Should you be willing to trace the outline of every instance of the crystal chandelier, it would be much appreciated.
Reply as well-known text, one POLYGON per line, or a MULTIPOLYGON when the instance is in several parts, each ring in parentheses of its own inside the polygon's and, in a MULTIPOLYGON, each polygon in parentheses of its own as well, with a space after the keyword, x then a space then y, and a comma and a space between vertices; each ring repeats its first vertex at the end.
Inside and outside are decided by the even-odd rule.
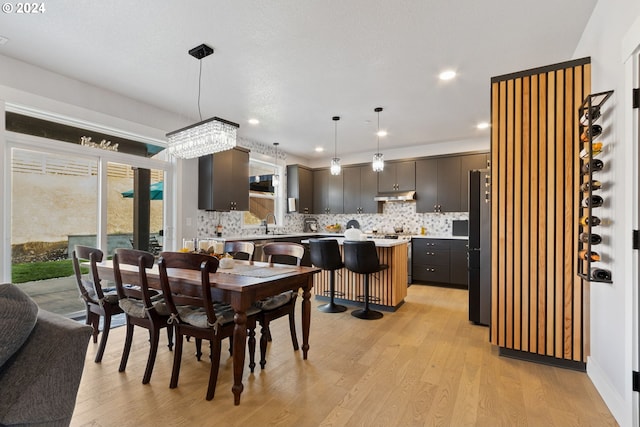
POLYGON ((377 152, 374 154, 372 163, 373 171, 378 172, 383 171, 384 167, 384 157, 382 153, 380 153, 379 144, 380 134, 381 136, 379 115, 383 108, 377 107, 373 110, 377 113, 378 117, 377 140, 377 152))
POLYGON ((170 154, 177 158, 186 159, 194 158, 223 151, 228 150, 236 146, 236 139, 238 124, 216 117, 211 118, 206 120, 202 120, 202 115, 200 111, 200 86, 202 74, 202 58, 209 56, 214 52, 213 48, 203 44, 189 50, 189 54, 200 61, 200 67, 198 91, 198 110, 201 121, 197 123, 175 131, 166 134, 168 141, 168 150, 170 154))
POLYGON ((341 171, 340 159, 337 156, 337 123, 340 119, 340 116, 335 116, 331 119, 334 121, 335 125, 334 149, 334 157, 331 161, 330 172, 333 175, 339 175, 341 171))
POLYGON ((272 144, 275 146, 275 172, 272 176, 272 186, 277 188, 279 186, 280 180, 280 175, 279 177, 277 166, 278 168, 278 146, 279 144, 280 143, 276 142, 272 144))

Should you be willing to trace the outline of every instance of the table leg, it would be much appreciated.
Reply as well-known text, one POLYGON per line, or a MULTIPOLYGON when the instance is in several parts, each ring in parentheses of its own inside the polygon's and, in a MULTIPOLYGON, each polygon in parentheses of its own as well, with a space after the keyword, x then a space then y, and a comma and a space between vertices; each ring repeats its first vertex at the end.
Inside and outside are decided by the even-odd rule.
POLYGON ((310 300, 312 283, 312 276, 310 276, 308 284, 303 289, 302 312, 302 319, 303 341, 302 349, 303 351, 303 359, 306 360, 309 347, 309 334, 310 328, 311 306, 310 300))
POLYGON ((247 333, 247 327, 246 323, 247 317, 245 312, 236 311, 234 318, 235 325, 233 335, 233 361, 234 383, 232 387, 232 391, 234 395, 234 405, 240 405, 240 396, 243 390, 242 378, 245 359, 245 352, 247 333))

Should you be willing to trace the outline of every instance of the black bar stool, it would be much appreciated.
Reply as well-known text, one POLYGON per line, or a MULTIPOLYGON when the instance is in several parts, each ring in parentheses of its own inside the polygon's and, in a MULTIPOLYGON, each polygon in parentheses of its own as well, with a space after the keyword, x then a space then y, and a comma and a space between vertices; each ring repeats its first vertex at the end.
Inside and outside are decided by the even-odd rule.
MULTIPOLYGON (((328 313, 337 313, 346 311, 347 307, 340 305, 334 304, 334 298, 336 294, 335 289, 335 271, 344 267, 341 257, 337 240, 333 239, 309 239, 310 251, 310 258, 312 264, 324 270, 330 271, 330 291, 329 289, 330 303, 323 305, 317 307, 320 311, 328 313)), ((342 292, 340 295, 344 295, 342 292)))
POLYGON ((363 319, 371 320, 383 317, 383 313, 369 309, 369 304, 370 300, 369 293, 369 278, 371 274, 387 269, 388 265, 379 263, 379 260, 374 241, 344 241, 343 245, 344 253, 344 263, 347 269, 356 273, 365 275, 364 279, 364 309, 356 310, 350 313, 354 316, 363 319))

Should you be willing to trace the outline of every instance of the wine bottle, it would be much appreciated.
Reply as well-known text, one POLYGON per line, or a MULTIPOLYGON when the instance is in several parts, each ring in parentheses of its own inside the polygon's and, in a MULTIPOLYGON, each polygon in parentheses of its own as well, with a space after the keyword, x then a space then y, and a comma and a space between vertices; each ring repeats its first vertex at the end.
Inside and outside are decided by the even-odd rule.
POLYGON ((580 188, 581 192, 585 192, 597 190, 601 188, 601 182, 597 180, 590 180, 590 181, 583 183, 580 188))
POLYGON ((590 260, 591 262, 595 262, 600 261, 600 254, 594 251, 580 250, 578 255, 580 259, 586 260, 590 260))
POLYGON ((601 114, 599 107, 592 107, 591 109, 584 112, 580 119, 580 124, 584 126, 588 126, 590 120, 593 122, 599 118, 601 114))
POLYGON ((599 125, 593 125, 589 128, 587 125, 582 133, 580 137, 580 138, 582 142, 587 142, 592 139, 597 137, 598 136, 602 133, 602 127, 599 125))
POLYGON ((589 173, 590 171, 593 172, 602 170, 604 166, 604 163, 599 159, 594 159, 590 162, 585 163, 582 167, 582 172, 585 174, 589 173))
MULTIPOLYGON (((602 151, 603 143, 601 142, 595 142, 591 144, 591 153, 592 157, 598 154, 602 151)), ((580 153, 580 157, 584 159, 588 157, 589 156, 589 152, 587 148, 583 148, 580 153)))
POLYGON ((597 268, 593 267, 592 269, 591 267, 591 277, 597 280, 602 280, 611 281, 611 271, 606 269, 597 268))
POLYGON ((588 216, 586 215, 581 217, 579 221, 580 225, 584 227, 591 226, 598 226, 601 222, 600 218, 596 216, 588 216))
POLYGON ((579 240, 584 243, 586 243, 590 242, 591 245, 596 245, 601 243, 602 241, 602 237, 598 234, 591 234, 591 236, 589 239, 589 233, 584 232, 579 235, 579 240))
POLYGON ((602 197, 598 195, 592 195, 583 199, 582 204, 585 207, 598 207, 602 206, 604 201, 602 197))

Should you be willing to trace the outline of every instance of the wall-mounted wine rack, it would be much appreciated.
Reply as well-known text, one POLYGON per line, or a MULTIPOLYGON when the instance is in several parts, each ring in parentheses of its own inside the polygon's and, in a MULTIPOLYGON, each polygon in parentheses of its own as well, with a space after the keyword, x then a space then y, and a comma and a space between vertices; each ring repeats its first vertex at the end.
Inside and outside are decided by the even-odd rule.
POLYGON ((586 281, 612 283, 611 271, 592 264, 601 262, 601 253, 593 247, 602 243, 602 235, 597 227, 601 226, 601 220, 597 213, 597 208, 603 204, 604 200, 597 192, 603 184, 597 179, 598 171, 602 170, 604 166, 603 161, 597 158, 603 148, 603 141, 596 139, 602 134, 603 128, 598 122, 603 112, 602 107, 614 92, 608 91, 587 96, 578 110, 578 114, 580 126, 580 156, 581 168, 580 191, 580 213, 578 243, 577 271, 579 276, 586 281))

